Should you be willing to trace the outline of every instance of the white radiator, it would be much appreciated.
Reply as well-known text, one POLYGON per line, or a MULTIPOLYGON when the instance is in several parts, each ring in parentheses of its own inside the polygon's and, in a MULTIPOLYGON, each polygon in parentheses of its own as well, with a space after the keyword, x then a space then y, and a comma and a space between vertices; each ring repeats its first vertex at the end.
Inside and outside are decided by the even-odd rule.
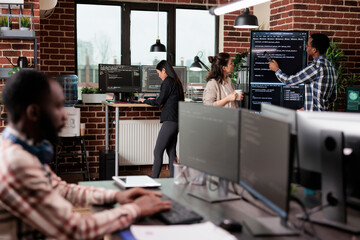
MULTIPOLYGON (((161 127, 159 120, 119 120, 119 165, 152 165, 154 160, 153 153, 159 131, 161 127)), ((164 153, 164 159, 163 163, 168 164, 168 157, 165 150, 164 153)))

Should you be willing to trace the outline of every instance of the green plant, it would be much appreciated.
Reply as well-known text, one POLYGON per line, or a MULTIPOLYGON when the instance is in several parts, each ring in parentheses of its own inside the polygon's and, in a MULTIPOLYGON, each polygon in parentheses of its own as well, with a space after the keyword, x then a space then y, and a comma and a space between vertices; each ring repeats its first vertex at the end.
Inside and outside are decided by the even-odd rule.
POLYGON ((233 73, 230 74, 230 77, 235 84, 237 78, 238 72, 243 66, 243 65, 246 61, 246 57, 248 56, 248 52, 246 51, 242 52, 244 53, 239 53, 235 55, 234 59, 232 60, 234 64, 234 68, 233 73))
POLYGON ((84 94, 95 94, 99 93, 99 88, 95 87, 84 87, 81 89, 81 93, 84 94))
POLYGON ((28 28, 30 28, 30 19, 27 17, 21 17, 21 27, 28 28))
POLYGON ((11 27, 12 22, 10 18, 9 23, 8 25, 8 17, 4 16, 0 18, 0 27, 11 27))
POLYGON ((347 71, 344 67, 342 61, 346 60, 346 58, 343 51, 340 47, 341 43, 332 41, 330 42, 330 46, 327 51, 326 54, 329 60, 334 66, 336 70, 338 75, 337 82, 337 90, 339 94, 343 93, 346 91, 346 87, 351 86, 352 86, 358 81, 360 81, 360 76, 347 71))
POLYGON ((22 68, 16 66, 12 68, 13 69, 8 72, 8 76, 11 77, 13 73, 14 74, 16 72, 20 71, 21 69, 22 68))

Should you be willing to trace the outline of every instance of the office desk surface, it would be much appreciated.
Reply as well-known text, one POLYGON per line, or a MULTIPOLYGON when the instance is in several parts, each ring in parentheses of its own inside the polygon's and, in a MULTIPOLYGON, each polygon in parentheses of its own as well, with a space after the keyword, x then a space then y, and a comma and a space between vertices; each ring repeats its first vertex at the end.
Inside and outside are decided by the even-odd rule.
POLYGON ((152 106, 147 104, 141 103, 121 103, 109 102, 105 101, 101 103, 104 105, 106 105, 112 107, 154 107, 152 106))
MULTIPOLYGON (((186 194, 190 191, 200 191, 204 189, 204 186, 186 185, 177 185, 173 183, 173 179, 155 179, 163 185, 159 188, 154 189, 155 191, 159 191, 180 203, 191 208, 204 217, 204 221, 211 221, 216 224, 224 218, 229 218, 241 222, 247 218, 255 218, 261 216, 269 216, 270 209, 266 212, 254 206, 254 204, 259 206, 264 209, 268 209, 258 201, 253 199, 251 204, 243 200, 239 200, 216 203, 209 203, 186 194)), ((344 240, 348 239, 352 240, 356 239, 352 235, 332 229, 314 225, 318 236, 323 240, 331 240, 329 239, 344 240)), ((315 239, 310 236, 302 233, 300 236, 256 238, 252 237, 248 229, 244 225, 242 233, 233 234, 239 239, 278 239, 282 240, 295 239, 315 239)), ((91 182, 80 182, 79 185, 99 187, 110 189, 119 189, 112 181, 93 181, 91 182)), ((290 203, 290 218, 292 222, 297 222, 295 215, 296 214, 301 212, 296 204, 290 203)), ((146 218, 137 223, 146 225, 151 224, 162 224, 158 219, 146 218)), ((311 230, 308 223, 305 224, 307 230, 311 233, 311 230)), ((121 238, 114 235, 113 239, 121 239, 121 238)), ((297 224, 301 224, 299 221, 297 224)))

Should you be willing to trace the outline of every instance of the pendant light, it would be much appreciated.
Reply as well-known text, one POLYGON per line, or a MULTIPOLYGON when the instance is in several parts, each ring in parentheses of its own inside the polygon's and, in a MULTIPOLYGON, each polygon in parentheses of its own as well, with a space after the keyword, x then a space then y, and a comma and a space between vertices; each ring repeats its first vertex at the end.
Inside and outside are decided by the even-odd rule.
POLYGON ((150 51, 151 52, 166 52, 166 48, 165 45, 161 44, 159 36, 159 0, 157 3, 157 36, 158 36, 156 40, 156 43, 151 46, 150 51))
POLYGON ((250 14, 249 8, 246 8, 242 14, 237 16, 234 22, 234 28, 259 28, 257 16, 250 14))

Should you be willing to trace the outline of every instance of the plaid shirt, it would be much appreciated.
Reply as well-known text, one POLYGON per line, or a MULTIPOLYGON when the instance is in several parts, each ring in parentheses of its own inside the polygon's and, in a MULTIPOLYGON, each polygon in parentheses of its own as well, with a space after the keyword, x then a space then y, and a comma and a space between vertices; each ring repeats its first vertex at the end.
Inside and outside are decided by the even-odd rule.
MULTIPOLYGON (((138 206, 134 204, 128 204, 87 216, 72 211, 73 205, 84 206, 91 204, 98 204, 115 203, 115 195, 118 191, 112 190, 98 189, 91 187, 80 186, 73 184, 68 184, 60 179, 56 174, 52 172, 48 165, 42 165, 37 157, 24 150, 22 146, 14 143, 10 140, 6 139, 1 136, 0 141, 0 239, 36 239, 45 238, 68 239, 97 239, 118 229, 125 228, 131 224, 140 214, 140 210, 138 206)), ((31 145, 34 141, 26 139, 24 135, 9 127, 6 127, 12 134, 31 145)))
POLYGON ((317 57, 311 64, 309 64, 306 68, 291 76, 288 76, 279 69, 275 72, 276 75, 279 80, 287 85, 296 85, 301 83, 305 83, 305 98, 304 109, 307 111, 328 111, 330 104, 336 100, 337 96, 337 87, 336 83, 337 77, 337 73, 330 61, 329 61, 325 55, 317 57))

